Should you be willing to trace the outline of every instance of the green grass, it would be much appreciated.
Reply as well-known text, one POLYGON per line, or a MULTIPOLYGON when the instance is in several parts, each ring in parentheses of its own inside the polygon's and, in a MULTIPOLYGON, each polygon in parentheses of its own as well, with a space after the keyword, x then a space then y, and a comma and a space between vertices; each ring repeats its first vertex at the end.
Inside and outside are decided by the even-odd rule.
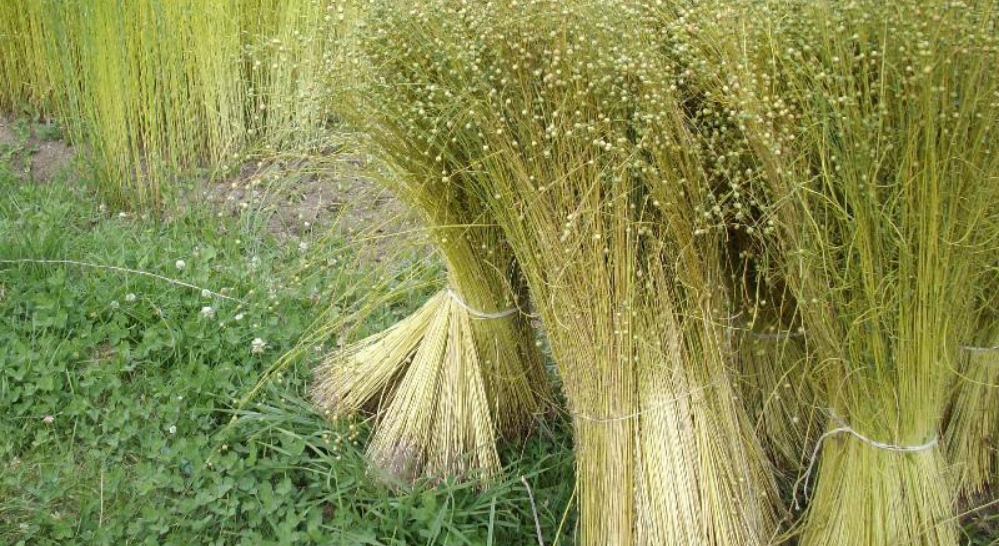
MULTIPOLYGON (((253 400, 240 408, 240 402, 323 313, 349 324, 354 316, 366 317, 353 336, 378 331, 410 313, 431 291, 427 288, 406 290, 407 280, 440 273, 398 264, 392 276, 359 263, 349 242, 315 235, 308 254, 256 227, 267 222, 222 218, 207 209, 190 210, 158 219, 104 212, 87 181, 58 181, 41 186, 19 180, 15 168, 0 159, 0 260, 65 259, 153 272, 243 300, 243 305, 146 276, 73 266, 0 263, 0 545, 249 544, 429 544, 516 545, 537 543, 532 507, 519 476, 526 475, 536 498, 538 519, 550 545, 572 495, 572 461, 567 427, 561 423, 545 425, 543 435, 504 452, 509 478, 484 492, 461 484, 389 486, 371 477, 362 456, 369 424, 344 422, 332 427, 305 402, 305 389, 317 354, 311 346, 263 386, 253 400), (250 346, 256 337, 266 341, 265 352, 255 355, 250 346), (390 305, 371 305, 391 291, 399 292, 390 305), (201 313, 209 305, 215 316, 201 313)), ((575 522, 570 513, 560 544, 569 544, 575 522)), ((327 338, 323 351, 337 343, 327 338)))

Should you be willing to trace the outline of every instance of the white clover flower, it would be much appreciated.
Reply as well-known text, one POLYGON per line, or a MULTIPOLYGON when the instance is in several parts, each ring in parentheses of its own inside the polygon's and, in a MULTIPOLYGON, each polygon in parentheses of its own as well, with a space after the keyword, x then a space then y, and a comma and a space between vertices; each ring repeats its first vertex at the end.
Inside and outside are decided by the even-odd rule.
POLYGON ((242 313, 237 313, 233 318, 234 321, 240 321, 244 318, 244 314, 242 313))
POLYGON ((52 424, 54 421, 54 416, 52 415, 45 415, 42 421, 46 424, 52 424))
POLYGON ((309 246, 307 242, 301 241, 303 242, 300 242, 298 247, 300 252, 304 252, 308 250, 309 246))
POLYGON ((267 346, 266 342, 262 339, 258 337, 254 339, 251 343, 251 352, 254 354, 259 354, 263 353, 267 346))
POLYGON ((110 307, 113 309, 119 309, 120 305, 118 301, 116 300, 114 300, 110 302, 110 307))
POLYGON ((176 269, 181 270, 185 269, 186 267, 186 262, 183 260, 176 260, 175 265, 176 269))
POLYGON ((200 315, 205 318, 213 318, 215 315, 215 311, 213 307, 209 306, 203 306, 200 312, 200 315))
POLYGON ((135 294, 133 293, 129 293, 125 295, 125 301, 130 303, 135 302, 137 298, 135 294))
POLYGON ((211 291, 207 289, 202 289, 201 293, 201 297, 204 298, 210 298, 212 295, 211 291))

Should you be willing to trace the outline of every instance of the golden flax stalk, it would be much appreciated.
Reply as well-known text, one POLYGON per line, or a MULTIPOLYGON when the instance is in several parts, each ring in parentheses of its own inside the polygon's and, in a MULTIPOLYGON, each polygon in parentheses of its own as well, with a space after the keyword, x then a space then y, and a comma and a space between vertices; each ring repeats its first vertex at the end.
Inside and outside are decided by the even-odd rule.
POLYGON ((448 288, 413 316, 388 331, 365 341, 345 354, 333 354, 317 373, 316 403, 334 414, 354 411, 365 406, 374 411, 378 423, 367 453, 374 466, 400 479, 461 477, 490 481, 500 474, 497 440, 517 437, 531 430, 539 413, 545 412, 550 400, 550 384, 533 333, 520 307, 523 301, 520 275, 508 246, 477 197, 449 180, 464 173, 448 173, 449 160, 427 157, 425 144, 389 121, 406 117, 408 113, 392 109, 405 101, 388 102, 377 91, 377 83, 366 79, 353 92, 346 111, 355 125, 365 129, 373 149, 382 157, 391 173, 380 181, 422 216, 432 240, 443 258, 448 274, 448 288), (376 374, 371 383, 348 377, 353 369, 361 374, 370 365, 376 374))
POLYGON ((542 316, 574 419, 582 544, 770 544, 776 526, 776 495, 763 452, 735 395, 731 377, 730 301, 723 280, 718 229, 696 214, 713 196, 694 146, 687 146, 683 116, 663 77, 675 75, 646 47, 650 38, 635 21, 640 14, 630 2, 593 1, 466 4, 447 0, 378 3, 363 45, 376 71, 370 97, 379 104, 372 115, 380 127, 412 142, 411 150, 394 150, 393 159, 408 161, 432 183, 481 199, 507 239, 526 278, 534 305, 542 316))
POLYGON ((938 438, 961 336, 970 320, 975 291, 954 288, 974 285, 983 256, 994 256, 996 237, 984 221, 999 203, 997 156, 993 152, 999 112, 994 98, 999 87, 993 68, 997 52, 993 6, 988 2, 967 2, 960 7, 913 0, 900 2, 716 2, 700 21, 711 21, 715 30, 700 50, 711 56, 705 66, 729 66, 731 71, 700 76, 710 82, 745 142, 746 164, 773 227, 771 262, 800 305, 801 320, 821 368, 821 396, 832 418, 816 450, 819 458, 800 540, 803 545, 953 545, 959 541, 953 509, 956 494, 938 438))
POLYGON ((945 434, 946 443, 949 453, 958 474, 958 482, 962 493, 970 499, 987 492, 999 482, 999 323, 993 320, 992 324, 983 324, 972 343, 963 345, 959 374, 945 434))
POLYGON ((809 372, 815 361, 807 353, 805 332, 781 330, 770 327, 757 327, 740 332, 738 363, 739 392, 757 432, 777 470, 786 477, 796 478, 808 463, 807 456, 816 438, 821 410, 809 372))
MULTIPOLYGON (((547 378, 530 327, 517 307, 501 310, 479 310, 465 300, 466 294, 480 292, 475 301, 494 300, 480 294, 488 287, 487 276, 462 280, 465 296, 458 296, 457 276, 452 274, 452 287, 437 294, 411 316, 383 331, 329 356, 317 371, 312 397, 320 408, 332 418, 364 411, 375 413, 377 427, 367 453, 375 468, 396 480, 411 481, 424 477, 437 480, 453 477, 489 482, 501 473, 498 440, 514 438, 528 432, 549 401, 547 378)), ((466 266, 451 265, 451 271, 466 266)))

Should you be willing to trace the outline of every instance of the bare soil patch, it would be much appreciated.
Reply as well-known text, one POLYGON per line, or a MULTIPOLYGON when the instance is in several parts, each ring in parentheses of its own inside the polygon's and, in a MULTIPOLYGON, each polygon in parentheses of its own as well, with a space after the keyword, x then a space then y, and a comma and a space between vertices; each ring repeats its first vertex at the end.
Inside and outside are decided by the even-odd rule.
POLYGON ((18 123, 7 117, 0 117, 0 149, 0 153, 10 153, 11 162, 16 171, 23 171, 26 179, 37 183, 48 183, 55 177, 71 168, 77 156, 74 148, 59 140, 47 135, 52 129, 40 124, 18 123))
POLYGON ((293 242, 312 234, 333 231, 360 248, 359 255, 366 261, 380 262, 403 247, 421 247, 427 245, 418 216, 374 180, 369 171, 370 166, 361 155, 336 152, 323 156, 246 162, 235 175, 218 182, 205 182, 180 200, 184 203, 198 200, 209 204, 221 214, 240 216, 255 214, 264 221, 269 232, 279 239, 293 242))

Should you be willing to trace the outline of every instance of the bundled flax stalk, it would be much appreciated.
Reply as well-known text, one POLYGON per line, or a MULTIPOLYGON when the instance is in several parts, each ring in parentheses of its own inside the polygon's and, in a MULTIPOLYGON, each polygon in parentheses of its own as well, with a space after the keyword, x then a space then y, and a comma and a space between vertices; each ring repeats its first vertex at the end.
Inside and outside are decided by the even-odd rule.
POLYGON ((915 0, 888 3, 872 1, 715 2, 709 18, 719 36, 738 38, 727 42, 708 38, 714 66, 727 67, 715 82, 755 157, 752 175, 767 199, 776 234, 774 262, 797 300, 810 345, 822 367, 821 391, 830 416, 828 427, 817 443, 799 493, 811 494, 800 538, 803 545, 957 544, 954 491, 938 436, 962 334, 971 318, 973 291, 962 289, 974 281, 984 256, 995 257, 995 238, 983 224, 999 200, 997 140, 997 40, 992 2, 941 3, 915 0))
POLYGON ((738 368, 740 395, 751 418, 755 419, 757 433, 775 466, 782 475, 796 478, 808 463, 807 457, 816 437, 816 425, 819 415, 816 397, 808 372, 813 361, 808 355, 804 331, 780 328, 779 324, 762 322, 768 326, 754 325, 742 332, 739 344, 738 368))
MULTIPOLYGON (((332 418, 364 411, 376 413, 376 430, 367 451, 375 468, 399 480, 462 478, 487 482, 498 477, 501 467, 497 448, 499 440, 515 438, 531 430, 538 415, 546 410, 549 399, 548 380, 531 329, 517 304, 518 289, 511 283, 510 262, 499 268, 472 242, 471 229, 464 227, 454 239, 442 235, 437 241, 448 265, 449 287, 433 297, 416 312, 387 330, 330 355, 317 370, 312 399, 332 418)), ((431 231, 446 233, 450 230, 438 224, 431 231)))
MULTIPOLYGON (((813 376, 815 361, 807 350, 807 337, 798 317, 797 302, 772 274, 758 248, 761 237, 740 232, 756 229, 751 225, 736 222, 731 225, 732 234, 728 247, 729 261, 734 283, 733 292, 742 296, 741 314, 746 322, 738 330, 738 352, 735 371, 739 395, 755 425, 756 431, 773 465, 784 495, 788 496, 793 483, 807 464, 807 453, 822 427, 822 416, 813 376)), ((714 146, 716 158, 740 148, 736 142, 726 142, 724 146, 714 146)), ((745 181, 734 181, 730 175, 719 173, 719 177, 735 188, 745 181)), ((740 206, 738 221, 745 221, 752 215, 740 206)), ((724 110, 720 104, 712 104, 711 109, 724 110)), ((700 104, 707 104, 706 96, 700 95, 700 104)), ((710 125, 732 128, 726 124, 714 123, 710 125)), ((704 124, 699 124, 700 131, 704 131, 704 124)), ((711 111, 707 106, 701 112, 711 111)), ((757 223, 759 218, 748 221, 757 223)))
MULTIPOLYGON (((377 94, 378 82, 365 82, 354 94, 349 114, 357 126, 366 128, 374 149, 388 162, 394 173, 381 181, 402 200, 421 214, 432 240, 443 258, 448 272, 448 287, 412 315, 392 327, 329 356, 317 372, 312 398, 332 417, 366 410, 375 412, 378 423, 367 453, 374 466, 400 479, 470 477, 488 481, 500 474, 497 440, 516 437, 530 431, 538 414, 546 410, 550 400, 550 385, 533 333, 522 310, 522 280, 507 244, 478 199, 450 179, 467 175, 457 171, 453 158, 429 155, 427 143, 383 121, 411 117, 410 104, 393 95, 392 102, 377 94)), ((417 92, 399 89, 400 95, 417 92)))
POLYGON ((993 269, 991 279, 986 278, 984 296, 979 303, 978 319, 972 326, 972 337, 961 346, 961 357, 957 383, 946 429, 945 437, 950 459, 957 468, 959 486, 966 497, 973 498, 987 492, 999 482, 999 305, 999 277, 993 269))
MULTIPOLYGON (((766 240, 774 235, 751 183, 753 176, 751 154, 739 130, 739 123, 723 103, 730 95, 714 83, 733 68, 717 61, 715 48, 732 40, 714 27, 713 18, 731 8, 723 2, 703 2, 693 5, 687 2, 658 1, 643 3, 635 23, 649 28, 654 55, 674 75, 669 82, 693 141, 685 146, 699 148, 698 159, 707 187, 679 188, 679 193, 692 190, 702 195, 714 195, 710 203, 695 207, 695 213, 714 222, 713 229, 726 231, 716 243, 726 249, 722 259, 731 278, 731 292, 741 318, 735 336, 738 353, 733 361, 739 396, 755 424, 756 431, 785 486, 799 474, 809 438, 816 436, 816 395, 810 374, 814 363, 809 357, 795 299, 766 264, 766 240)), ((661 201, 673 201, 675 197, 663 194, 661 201)))
POLYGON ((551 1, 471 3, 447 0, 377 2, 363 44, 376 72, 370 100, 385 107, 371 113, 380 125, 418 143, 416 153, 392 157, 422 163, 442 180, 479 197, 502 228, 528 283, 533 302, 543 320, 574 418, 581 544, 761 545, 769 543, 776 526, 774 485, 751 425, 735 396, 728 370, 732 353, 731 312, 720 255, 724 234, 710 214, 713 192, 662 69, 644 47, 647 39, 632 18, 638 14, 627 1, 551 1))

